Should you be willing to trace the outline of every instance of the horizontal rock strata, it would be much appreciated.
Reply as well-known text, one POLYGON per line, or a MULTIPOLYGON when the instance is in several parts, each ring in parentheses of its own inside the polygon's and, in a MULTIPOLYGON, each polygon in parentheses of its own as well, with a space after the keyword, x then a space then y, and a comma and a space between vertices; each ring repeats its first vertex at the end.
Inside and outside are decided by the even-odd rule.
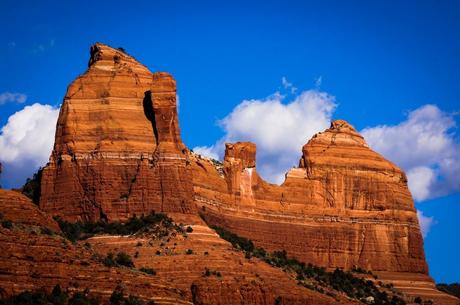
MULTIPOLYGON (((416 280, 411 285, 430 282, 423 249, 423 241, 412 198, 407 186, 407 178, 399 168, 369 148, 361 135, 347 122, 340 120, 334 121, 329 129, 316 135, 302 148, 299 166, 288 171, 283 184, 279 186, 265 182, 256 171, 256 146, 250 142, 227 143, 224 164, 189 152, 181 140, 176 107, 176 83, 170 74, 159 72, 154 74, 123 51, 100 44, 92 46, 88 70, 68 87, 58 120, 54 149, 42 176, 40 206, 43 211, 69 220, 104 221, 124 220, 134 215, 148 214, 152 211, 174 214, 186 219, 196 219, 199 213, 209 224, 218 225, 254 241, 256 245, 270 251, 283 250, 302 261, 330 268, 350 269, 356 267, 391 274, 390 280, 399 274, 413 275, 416 280)), ((167 258, 158 258, 164 265, 154 265, 165 275, 177 266, 193 271, 193 280, 175 283, 182 289, 193 282, 194 292, 187 298, 207 302, 220 302, 228 298, 233 301, 238 298, 230 290, 239 289, 240 296, 261 304, 275 297, 267 289, 276 291, 276 285, 254 285, 245 281, 239 286, 233 283, 217 284, 197 279, 195 267, 203 268, 203 262, 193 261, 180 265, 172 255, 173 263, 167 258)), ((237 265, 229 257, 229 272, 237 265)), ((111 243, 110 239, 100 245, 102 249, 111 243)), ((204 236, 211 233, 204 229, 204 236)), ((225 268, 219 263, 216 267, 225 268)), ((409 292, 407 287, 399 286, 409 292)))
POLYGON ((88 70, 69 86, 60 113, 57 125, 55 145, 49 163, 44 169, 41 187, 42 191, 40 206, 44 211, 68 219, 96 220, 101 219, 113 220, 126 219, 132 215, 146 214, 154 211, 191 213, 194 209, 192 185, 186 165, 187 155, 185 147, 180 138, 176 107, 176 81, 167 73, 152 73, 144 66, 122 51, 100 44, 92 46, 88 70))

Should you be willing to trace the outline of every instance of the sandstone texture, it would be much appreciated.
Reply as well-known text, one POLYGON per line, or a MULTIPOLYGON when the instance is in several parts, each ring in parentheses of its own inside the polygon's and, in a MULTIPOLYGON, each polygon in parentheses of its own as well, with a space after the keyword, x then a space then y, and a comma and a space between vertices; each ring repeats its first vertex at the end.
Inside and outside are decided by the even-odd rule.
POLYGON ((125 293, 137 296, 144 300, 151 300, 158 304, 273 304, 277 298, 284 304, 326 305, 331 304, 359 304, 339 294, 334 298, 297 285, 295 280, 292 276, 257 259, 246 259, 242 253, 233 249, 229 243, 224 241, 197 216, 176 215, 176 221, 185 222, 193 228, 193 232, 186 235, 172 235, 162 238, 149 234, 137 236, 114 236, 106 235, 98 236, 73 244, 59 235, 37 231, 35 227, 56 229, 56 224, 53 220, 37 217, 37 209, 30 200, 14 192, 1 190, 0 212, 4 215, 2 219, 7 219, 13 222, 13 228, 0 228, 0 297, 6 297, 23 291, 44 288, 50 291, 56 284, 71 291, 82 291, 89 288, 90 293, 100 296, 103 300, 107 300, 115 288, 121 287, 125 293), (103 257, 109 253, 125 252, 133 257, 136 268, 116 267, 105 267, 97 257, 103 257), (8 214, 10 207, 16 205, 24 206, 20 214, 8 214), (157 274, 151 275, 139 271, 141 267, 154 269, 157 274), (219 275, 204 276, 206 268, 213 271, 220 271, 219 275), (187 250, 193 252, 187 255, 187 250))
POLYGON ((161 279, 125 268, 109 268, 94 258, 94 251, 85 247, 73 244, 59 235, 44 232, 39 229, 60 230, 55 222, 42 215, 28 198, 13 191, 0 190, 0 212, 3 216, 2 220, 10 220, 14 225, 10 228, 0 227, 0 243, 1 247, 0 256, 0 297, 10 296, 26 290, 33 290, 39 288, 44 288, 50 291, 57 284, 71 291, 82 291, 88 288, 91 293, 98 295, 103 299, 108 299, 115 288, 120 285, 127 294, 137 295, 142 299, 155 301, 159 304, 192 304, 181 296, 180 292, 161 279), (13 205, 18 213, 11 212, 13 205), (16 206, 21 206, 20 212, 16 206))
POLYGON ((185 292, 184 296, 195 304, 274 304, 276 298, 282 299, 282 304, 358 304, 342 295, 338 295, 336 299, 298 285, 294 277, 257 259, 246 259, 241 251, 237 251, 227 242, 223 240, 198 217, 189 217, 185 218, 180 215, 174 215, 175 221, 184 223, 193 228, 193 232, 189 233, 184 237, 179 235, 175 237, 156 239, 148 235, 142 236, 97 236, 88 240, 94 250, 102 253, 124 251, 134 257, 135 265, 152 268, 156 271, 156 276, 168 281, 169 285, 185 292), (206 268, 212 272, 219 272, 219 276, 212 274, 206 277, 205 273, 206 268))
POLYGON ((57 125, 55 145, 49 163, 44 170, 41 187, 42 193, 39 206, 51 215, 58 215, 67 219, 97 220, 101 219, 114 220, 125 219, 134 214, 138 215, 154 211, 191 213, 194 209, 193 200, 193 189, 187 162, 187 151, 180 138, 176 107, 176 84, 172 76, 166 73, 152 73, 132 57, 121 51, 102 44, 95 44, 91 49, 91 54, 88 70, 70 85, 64 98, 57 125))
MULTIPOLYGON (((299 168, 293 168, 287 173, 285 181, 281 186, 266 183, 258 176, 255 166, 255 145, 246 143, 228 144, 224 163, 225 177, 219 180, 216 172, 209 168, 207 174, 194 174, 196 198, 205 209, 204 213, 211 223, 225 227, 230 230, 251 239, 266 249, 275 250, 284 249, 301 260, 332 268, 339 267, 347 269, 357 266, 369 270, 428 273, 423 250, 423 242, 411 196, 408 190, 405 174, 397 167, 368 148, 363 138, 345 121, 335 121, 328 130, 315 136, 304 146, 299 168), (207 178, 213 174, 217 177, 211 180, 207 178), (225 194, 225 189, 229 190, 231 194, 225 194)), ((205 171, 203 166, 197 166, 195 172, 205 171)))
POLYGON ((428 275, 428 268, 424 257, 423 242, 412 198, 408 189, 406 176, 399 168, 370 149, 353 127, 345 121, 337 120, 326 131, 317 134, 303 147, 299 167, 291 169, 286 175, 284 183, 280 186, 267 183, 258 176, 255 166, 255 145, 250 143, 227 144, 224 165, 225 176, 220 175, 213 163, 197 156, 194 160, 194 176, 195 198, 202 214, 209 223, 220 226, 252 240, 258 245, 273 251, 283 249, 300 260, 333 269, 337 267, 347 269, 358 267, 368 270, 381 271, 379 280, 391 283, 410 296, 424 296, 429 299, 438 300, 440 304, 457 304, 458 300, 436 290, 433 281, 428 275))
MULTIPOLYGON (((135 250, 136 239, 110 236, 92 238, 91 243, 99 252, 119 248, 132 253, 139 252, 136 264, 155 267, 161 278, 167 279, 185 300, 197 303, 219 303, 238 304, 244 300, 251 300, 246 304, 269 304, 279 295, 289 304, 335 304, 331 300, 295 285, 295 280, 256 261, 245 261, 244 256, 235 253, 200 220, 199 215, 209 224, 216 225, 252 240, 256 245, 270 251, 283 250, 299 260, 332 269, 337 268, 350 269, 357 267, 382 273, 381 280, 390 282, 412 297, 420 293, 441 300, 445 295, 436 291, 428 272, 419 225, 405 174, 395 165, 370 149, 361 135, 348 123, 342 120, 333 121, 330 128, 317 134, 299 149, 299 166, 288 171, 283 185, 268 184, 258 175, 256 167, 256 146, 250 142, 227 143, 223 164, 190 152, 181 140, 176 107, 176 84, 171 75, 161 72, 153 73, 123 51, 98 43, 92 47, 88 70, 69 86, 58 119, 54 149, 42 176, 40 208, 50 216, 58 216, 71 221, 123 221, 134 215, 148 214, 152 211, 163 212, 197 228, 189 239, 181 240, 166 250, 154 242, 150 247, 135 250), (225 276, 219 279, 200 276, 205 267, 219 269, 225 276), (184 248, 197 249, 197 254, 183 255, 184 248)), ((438 304, 456 304, 449 299, 438 304)), ((339 299, 340 304, 347 304, 348 300, 339 299)))
POLYGON ((0 203, 1 209, 0 211, 1 215, 0 220, 14 220, 15 223, 20 224, 48 228, 56 232, 60 232, 58 224, 48 215, 40 210, 37 206, 32 203, 30 199, 18 192, 0 189, 0 203))

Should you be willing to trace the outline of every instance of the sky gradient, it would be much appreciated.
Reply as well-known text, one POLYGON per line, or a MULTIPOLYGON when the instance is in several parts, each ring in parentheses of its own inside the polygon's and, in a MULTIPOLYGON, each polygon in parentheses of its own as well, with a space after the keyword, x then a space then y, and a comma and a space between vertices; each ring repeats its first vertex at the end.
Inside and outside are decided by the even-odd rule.
POLYGON ((86 70, 90 45, 97 41, 124 48, 152 71, 168 71, 177 79, 180 102, 179 114, 182 137, 188 148, 200 147, 218 155, 221 141, 240 139, 257 141, 259 162, 264 178, 276 177, 300 157, 301 145, 333 119, 345 119, 363 132, 371 146, 415 177, 411 189, 426 226, 425 248, 431 274, 437 282, 460 282, 459 240, 460 190, 458 181, 460 164, 458 123, 460 107, 460 1, 348 1, 298 1, 231 2, 233 3, 170 1, 164 2, 60 1, 4 1, 0 3, 0 127, 4 126, 0 135, 0 160, 6 168, 1 186, 16 187, 38 166, 28 159, 46 158, 52 138, 40 136, 52 132, 59 106, 69 83, 86 70), (32 124, 37 124, 27 135, 32 141, 16 144, 19 131, 32 124), (254 112, 263 119, 253 125, 243 119, 248 112, 254 112), (279 125, 268 116, 273 113, 273 106, 280 110, 279 125), (9 164, 18 169, 7 173, 9 164), (275 167, 263 169, 271 161, 275 167), (34 154, 45 146, 40 155, 34 154))

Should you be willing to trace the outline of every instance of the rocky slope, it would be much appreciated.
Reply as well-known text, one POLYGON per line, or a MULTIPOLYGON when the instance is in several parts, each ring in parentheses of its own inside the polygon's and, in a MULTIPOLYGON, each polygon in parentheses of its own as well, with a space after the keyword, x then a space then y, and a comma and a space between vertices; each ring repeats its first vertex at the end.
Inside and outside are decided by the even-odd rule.
POLYGON ((7 219, 13 223, 11 228, 0 227, 0 242, 2 249, 0 256, 0 297, 6 297, 25 290, 44 288, 50 291, 56 284, 71 291, 82 291, 89 288, 90 293, 107 300, 116 287, 121 287, 126 294, 131 294, 145 300, 153 300, 157 304, 272 304, 278 299, 281 304, 358 304, 341 294, 333 297, 299 286, 292 276, 259 260, 245 258, 244 254, 233 249, 229 243, 224 241, 197 216, 186 216, 178 214, 175 218, 189 224, 193 231, 185 235, 173 234, 159 236, 150 232, 132 236, 121 236, 101 235, 73 244, 61 236, 42 229, 59 230, 55 221, 44 216, 32 202, 22 195, 15 192, 0 190, 0 211, 3 215, 3 220, 7 219), (110 252, 115 253, 123 252, 133 257, 135 268, 120 267, 107 267, 100 260, 110 252), (20 214, 8 214, 11 206, 23 208, 20 214), (138 270, 142 268, 153 268, 156 274, 147 274, 138 270), (206 276, 206 269, 214 272, 206 276))
POLYGON ((49 215, 56 215, 68 220, 103 221, 125 220, 134 215, 148 214, 152 211, 169 213, 181 221, 197 226, 199 234, 191 234, 191 238, 175 243, 190 247, 197 245, 200 252, 209 247, 217 248, 215 261, 208 257, 184 256, 173 251, 173 255, 156 257, 150 249, 134 250, 132 239, 113 237, 92 239, 91 243, 100 250, 122 247, 128 252, 139 251, 138 262, 159 269, 159 274, 172 281, 188 300, 216 303, 225 301, 232 302, 247 298, 263 305, 278 294, 287 299, 286 289, 293 291, 295 296, 289 302, 310 304, 310 296, 321 301, 323 296, 311 295, 284 281, 282 275, 270 269, 264 276, 264 284, 243 280, 266 268, 257 263, 253 266, 230 254, 225 246, 217 246, 223 241, 214 238, 211 231, 198 218, 199 213, 208 222, 253 240, 256 245, 270 251, 283 250, 299 260, 333 269, 337 267, 347 269, 357 267, 382 273, 382 280, 392 282, 413 297, 421 292, 413 287, 423 287, 425 296, 441 299, 445 296, 435 290, 425 260, 419 225, 405 175, 399 168, 368 148, 362 136, 346 121, 334 121, 329 129, 314 136, 303 148, 299 166, 290 170, 281 186, 266 183, 256 172, 256 146, 250 142, 227 144, 224 164, 190 153, 181 140, 176 107, 176 83, 168 73, 153 73, 123 51, 100 44, 92 46, 88 70, 69 86, 59 115, 53 152, 42 174, 40 208, 49 215), (221 279, 221 283, 198 277, 207 263, 225 273, 237 272, 235 277, 221 279), (189 270, 192 274, 183 281, 166 275, 177 270, 189 270), (273 273, 280 283, 279 291, 273 273), (194 294, 188 286, 194 284, 194 294), (240 271, 242 265, 248 274, 240 271))
POLYGON ((50 290, 57 284, 71 291, 82 291, 87 288, 93 293, 107 299, 116 287, 121 285, 126 293, 135 295, 147 300, 153 300, 159 304, 192 304, 182 296, 180 291, 176 289, 160 278, 150 276, 137 271, 124 268, 110 268, 103 265, 94 255, 93 251, 85 247, 73 244, 59 235, 52 233, 53 230, 60 230, 55 221, 44 216, 29 199, 13 191, 0 190, 0 211, 3 215, 2 220, 13 222, 11 227, 0 226, 0 243, 2 251, 0 251, 0 298, 16 294, 22 291, 43 288, 50 290), (11 206, 15 206, 21 213, 10 213, 11 206))

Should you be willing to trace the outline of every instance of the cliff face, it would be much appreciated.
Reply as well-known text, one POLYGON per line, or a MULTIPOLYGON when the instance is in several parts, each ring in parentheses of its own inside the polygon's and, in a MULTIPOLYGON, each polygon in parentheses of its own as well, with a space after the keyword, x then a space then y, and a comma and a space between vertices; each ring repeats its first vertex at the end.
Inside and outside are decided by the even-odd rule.
MULTIPOLYGON (((285 249, 288 254, 306 262, 326 267, 351 269, 355 266, 379 272, 386 272, 386 279, 398 278, 397 274, 425 283, 434 291, 425 260, 419 225, 405 175, 400 169, 369 148, 360 134, 346 121, 334 121, 329 129, 314 136, 303 148, 298 168, 290 169, 282 186, 267 183, 256 172, 256 146, 248 142, 227 144, 224 163, 220 164, 189 152, 181 140, 176 107, 176 83, 168 73, 153 73, 124 52, 101 44, 92 47, 88 70, 70 85, 64 100, 58 122, 54 150, 42 176, 40 208, 52 215, 58 215, 69 220, 124 220, 133 215, 148 214, 151 210, 196 220, 198 212, 211 224, 218 225, 254 241, 256 245, 271 251, 285 249)), ((203 300, 221 302, 220 296, 208 286, 196 287, 196 295, 203 293, 203 300)), ((195 261, 185 268, 199 263, 195 261)))
POLYGON ((55 145, 49 163, 44 170, 41 187, 42 191, 40 207, 51 214, 70 219, 101 220, 125 219, 131 215, 154 211, 191 213, 194 209, 192 200, 193 191, 187 166, 187 151, 180 138, 176 107, 176 81, 167 73, 152 73, 130 56, 119 50, 100 44, 92 46, 88 70, 70 85, 63 102, 57 125, 55 145))
POLYGON ((98 259, 98 255, 90 247, 72 243, 60 236, 51 232, 59 232, 59 228, 56 222, 43 214, 27 197, 13 191, 0 190, 0 211, 2 220, 7 220, 12 223, 11 227, 0 226, 0 243, 1 247, 0 256, 0 298, 17 294, 25 290, 33 290, 41 288, 51 291, 56 284, 71 291, 82 291, 86 289, 102 298, 106 301, 117 286, 121 286, 126 294, 132 294, 146 300, 153 300, 162 304, 191 304, 179 292, 176 288, 168 284, 165 280, 142 273, 138 271, 125 268, 108 268, 98 259))
MULTIPOLYGON (((226 175, 225 179, 231 194, 222 197, 223 187, 216 187, 217 177, 204 181, 211 175, 193 175, 198 181, 195 188, 198 198, 212 223, 221 225, 251 239, 268 249, 276 250, 283 249, 302 260, 329 267, 340 267, 349 269, 356 265, 366 269, 428 273, 423 251, 423 243, 415 211, 404 173, 394 165, 368 148, 363 138, 345 121, 335 121, 328 130, 315 136, 304 146, 299 168, 292 169, 287 173, 285 182, 280 186, 265 183, 258 175, 255 168, 255 147, 246 143, 228 144, 224 164, 226 175)), ((196 167, 196 171, 203 171, 202 167, 196 167)))
POLYGON ((117 287, 122 287, 126 296, 131 294, 145 300, 150 300, 158 304, 224 304, 235 305, 274 304, 277 298, 282 301, 278 304, 319 305, 342 304, 359 304, 341 295, 331 297, 298 285, 292 276, 259 260, 245 258, 243 252, 235 251, 229 243, 223 240, 196 215, 176 214, 176 220, 193 227, 193 232, 186 235, 172 234, 160 238, 155 235, 145 234, 133 236, 120 236, 100 235, 74 244, 60 236, 49 232, 45 233, 42 229, 59 230, 55 221, 45 216, 29 199, 18 193, 11 191, 0 190, 0 206, 1 220, 11 221, 11 228, 0 226, 0 298, 17 294, 23 291, 41 288, 51 291, 57 283, 65 290, 82 291, 88 289, 90 293, 106 301, 117 287), (100 260, 109 252, 116 253, 123 252, 131 256, 136 268, 128 268, 119 266, 107 267, 100 260), (142 267, 155 269, 156 275, 150 275, 139 271, 142 267), (204 276, 206 269, 220 274, 204 276), (189 248, 193 253, 187 254, 189 248))

